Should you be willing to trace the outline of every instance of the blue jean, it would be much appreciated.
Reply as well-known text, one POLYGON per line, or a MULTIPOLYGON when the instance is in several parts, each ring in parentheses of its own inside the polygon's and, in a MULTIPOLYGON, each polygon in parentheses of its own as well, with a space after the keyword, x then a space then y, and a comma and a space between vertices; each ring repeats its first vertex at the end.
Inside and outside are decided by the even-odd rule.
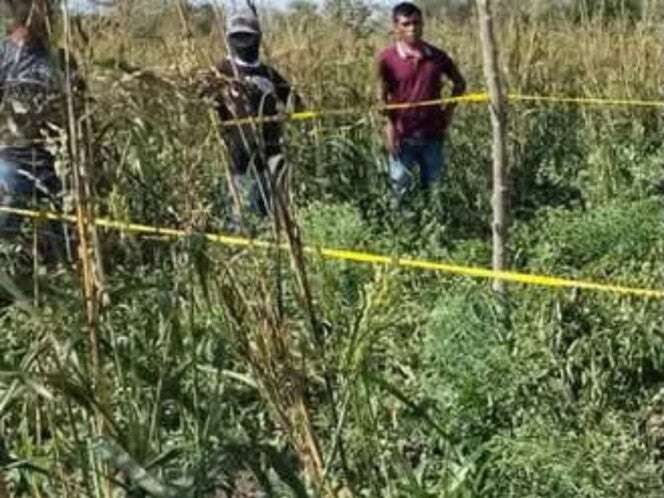
MULTIPOLYGON (((49 199, 56 204, 55 208, 59 208, 59 202, 57 197, 61 190, 61 184, 52 167, 40 167, 30 171, 29 167, 18 163, 0 154, 0 206, 18 208, 24 208, 30 205, 32 200, 38 200, 49 199)), ((0 238, 5 238, 17 235, 21 228, 23 219, 11 213, 0 212, 0 238)), ((50 221, 46 223, 46 229, 39 232, 46 236, 49 243, 60 243, 63 238, 63 232, 62 223, 50 221)))
POLYGON ((396 155, 389 155, 389 173, 390 183, 395 200, 401 202, 405 193, 412 189, 415 175, 414 168, 419 166, 419 185, 422 190, 427 191, 445 175, 447 167, 443 139, 405 139, 401 144, 400 149, 396 155))
POLYGON ((233 188, 238 196, 239 206, 231 206, 231 225, 233 229, 238 229, 241 225, 242 214, 258 219, 265 219, 270 212, 274 196, 283 192, 285 181, 283 177, 285 171, 283 154, 275 154, 267 159, 267 167, 258 171, 255 167, 248 168, 244 173, 233 173, 232 178, 233 188))
POLYGON ((265 172, 248 172, 244 174, 236 174, 232 175, 233 186, 239 198, 240 206, 240 211, 262 218, 267 216, 268 210, 266 200, 269 199, 270 188, 269 183, 269 175, 265 172))

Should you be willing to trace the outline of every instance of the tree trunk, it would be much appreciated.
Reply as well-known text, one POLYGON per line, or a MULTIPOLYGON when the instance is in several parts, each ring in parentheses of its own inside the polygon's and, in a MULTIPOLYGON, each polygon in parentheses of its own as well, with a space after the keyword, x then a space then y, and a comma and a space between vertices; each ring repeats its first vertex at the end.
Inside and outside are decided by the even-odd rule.
MULTIPOLYGON (((499 65, 499 52, 493 29, 492 6, 491 0, 477 0, 479 19, 480 35, 483 49, 484 71, 488 87, 490 100, 489 106, 493 135, 493 195, 492 199, 493 215, 492 229, 493 233, 493 255, 492 266, 494 270, 500 271, 505 269, 507 262, 507 252, 506 247, 508 218, 507 207, 508 188, 507 182, 506 121, 507 114, 505 96, 499 65)), ((504 292, 504 281, 495 278, 493 285, 493 289, 498 292, 504 292)))

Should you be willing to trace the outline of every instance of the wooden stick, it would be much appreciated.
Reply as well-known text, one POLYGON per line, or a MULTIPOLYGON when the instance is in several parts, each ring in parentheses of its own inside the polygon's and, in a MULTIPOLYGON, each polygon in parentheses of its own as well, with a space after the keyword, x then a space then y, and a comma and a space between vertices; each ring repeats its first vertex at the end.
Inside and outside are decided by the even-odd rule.
MULTIPOLYGON (((494 36, 491 0, 477 0, 479 18, 480 34, 483 50, 484 70, 490 97, 489 107, 493 133, 493 195, 492 199, 493 213, 493 251, 492 266, 494 270, 499 271, 506 269, 508 256, 506 247, 508 218, 507 200, 508 198, 506 128, 507 114, 505 94, 499 68, 499 49, 494 36)), ((499 293, 504 293, 504 282, 500 280, 494 280, 493 289, 499 293)))

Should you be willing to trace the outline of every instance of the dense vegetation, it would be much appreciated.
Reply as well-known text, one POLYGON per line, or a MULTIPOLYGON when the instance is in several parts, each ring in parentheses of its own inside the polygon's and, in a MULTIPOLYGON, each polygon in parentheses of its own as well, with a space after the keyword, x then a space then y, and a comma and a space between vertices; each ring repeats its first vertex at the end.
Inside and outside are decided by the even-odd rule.
MULTIPOLYGON (((164 9, 146 17, 121 8, 113 17, 86 16, 68 41, 85 71, 93 99, 96 159, 87 165, 95 192, 94 209, 100 216, 185 229, 193 234, 180 240, 138 237, 100 228, 98 234, 104 278, 97 266, 99 313, 86 306, 81 281, 82 266, 47 270, 17 261, 14 245, 4 244, 0 356, 0 427, 7 449, 0 448, 0 464, 14 497, 238 496, 655 497, 664 494, 659 450, 664 443, 664 317, 661 300, 510 285, 504 299, 491 294, 487 282, 447 275, 327 261, 300 253, 298 235, 307 244, 402 254, 487 267, 490 262, 490 127, 482 105, 461 106, 449 141, 450 170, 444 186, 429 202, 413 198, 414 216, 406 218, 389 211, 380 119, 370 112, 288 124, 288 152, 293 184, 290 250, 240 248, 208 243, 195 232, 224 230, 227 209, 225 152, 218 138, 216 118, 197 92, 194 75, 224 53, 216 10, 164 9)), ((511 208, 510 252, 514 269, 661 289, 664 248, 661 227, 664 211, 657 191, 664 146, 656 109, 518 103, 510 109, 511 208)), ((505 72, 511 93, 655 99, 663 79, 654 13, 628 18, 531 17, 504 13, 500 24, 505 72)), ((369 108, 373 102, 372 57, 388 39, 386 25, 371 17, 357 23, 300 9, 295 14, 272 16, 266 27, 266 56, 294 81, 310 108, 369 108)), ((428 39, 449 51, 461 65, 473 91, 483 89, 479 42, 472 16, 428 25, 428 39)), ((266 225, 259 236, 270 239, 277 235, 266 225)))

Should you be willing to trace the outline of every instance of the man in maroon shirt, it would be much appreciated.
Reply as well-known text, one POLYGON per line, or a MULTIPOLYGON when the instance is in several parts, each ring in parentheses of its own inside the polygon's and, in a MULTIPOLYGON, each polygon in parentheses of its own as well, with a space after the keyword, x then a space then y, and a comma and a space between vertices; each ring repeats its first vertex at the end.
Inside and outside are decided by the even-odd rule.
MULTIPOLYGON (((465 93, 466 83, 453 60, 443 51, 423 41, 423 19, 421 9, 409 2, 403 2, 393 7, 393 29, 396 40, 378 56, 379 98, 386 104, 408 104, 440 99, 445 77, 453 82, 452 97, 465 93)), ((392 109, 387 112, 388 122, 386 126, 386 146, 389 153, 389 171, 390 181, 397 206, 401 203, 404 193, 410 189, 415 165, 419 166, 420 187, 426 191, 444 174, 446 167, 443 151, 444 138, 452 120, 455 104, 431 105, 392 109)))

